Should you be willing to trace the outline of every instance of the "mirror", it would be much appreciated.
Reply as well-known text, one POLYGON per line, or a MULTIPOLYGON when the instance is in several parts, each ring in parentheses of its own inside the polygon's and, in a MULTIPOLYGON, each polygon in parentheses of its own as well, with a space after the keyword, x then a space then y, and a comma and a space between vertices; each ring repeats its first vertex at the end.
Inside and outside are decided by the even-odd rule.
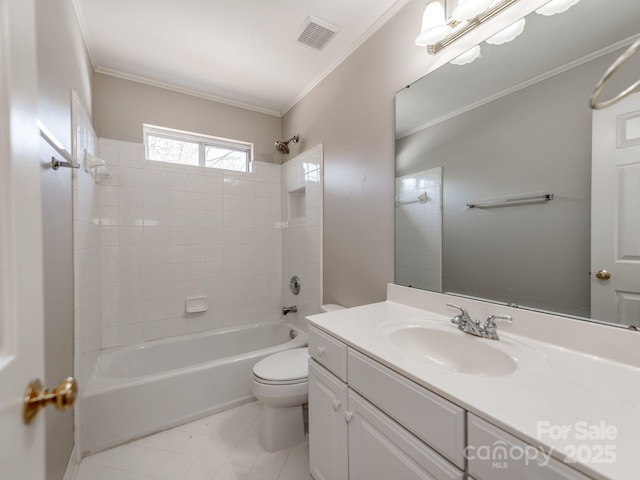
MULTIPOLYGON (((611 228, 593 224, 592 214, 602 216, 603 194, 622 211, 622 197, 632 203, 640 194, 630 190, 640 186, 640 176, 629 173, 620 188, 593 178, 596 204, 592 209, 592 162, 597 160, 592 135, 593 115, 602 115, 589 107, 589 96, 606 70, 639 35, 640 1, 617 0, 615 8, 600 0, 582 0, 566 12, 552 16, 528 15, 523 33, 510 43, 495 45, 481 44, 481 57, 467 65, 446 64, 396 94, 396 200, 395 283, 471 297, 585 319, 640 327, 640 268, 626 274, 624 287, 616 287, 611 280, 596 279, 596 270, 612 270, 616 263, 640 264, 640 222, 635 220, 640 203, 630 204, 611 228), (591 231, 609 231, 622 226, 610 236, 618 242, 610 248, 623 256, 602 260, 593 252, 591 231), (490 203, 472 208, 474 202, 490 203), (606 308, 600 300, 606 297, 606 308)), ((601 98, 610 98, 640 78, 640 51, 608 83, 601 98)), ((626 116, 630 144, 640 143, 640 113, 626 116)))

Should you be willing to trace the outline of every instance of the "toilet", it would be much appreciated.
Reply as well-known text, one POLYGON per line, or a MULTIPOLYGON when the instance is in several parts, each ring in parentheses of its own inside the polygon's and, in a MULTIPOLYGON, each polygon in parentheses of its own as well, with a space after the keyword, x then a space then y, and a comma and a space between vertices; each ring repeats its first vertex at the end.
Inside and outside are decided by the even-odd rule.
MULTIPOLYGON (((302 442, 305 438, 303 405, 308 403, 308 346, 286 350, 266 357, 254 365, 251 386, 252 394, 264 405, 259 428, 259 442, 264 449, 271 452, 292 447, 302 442)), ((320 311, 324 313, 345 308, 334 304, 321 305, 320 311)))

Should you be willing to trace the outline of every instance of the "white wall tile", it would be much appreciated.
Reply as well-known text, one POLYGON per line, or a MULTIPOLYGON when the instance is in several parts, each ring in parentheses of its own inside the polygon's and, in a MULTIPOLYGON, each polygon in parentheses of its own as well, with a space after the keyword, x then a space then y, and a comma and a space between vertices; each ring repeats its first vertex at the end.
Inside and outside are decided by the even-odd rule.
POLYGON ((103 224, 92 231, 85 227, 81 234, 84 244, 102 243, 101 249, 96 244, 97 260, 78 254, 77 271, 93 281, 85 281, 85 290, 97 285, 97 303, 103 320, 96 336, 106 335, 103 341, 98 339, 97 348, 124 345, 191 332, 198 332, 238 324, 272 320, 277 317, 280 302, 281 254, 281 231, 273 226, 280 221, 280 166, 255 162, 253 173, 226 172, 198 167, 189 167, 142 160, 143 146, 130 143, 105 140, 101 143, 113 162, 118 164, 118 177, 96 189, 101 195, 92 207, 89 194, 75 215, 89 224, 95 220, 103 224), (185 314, 184 303, 187 295, 209 295, 209 312, 198 317, 185 314))
MULTIPOLYGON (((188 174, 186 176, 186 190, 189 192, 205 192, 205 176, 201 175, 188 174)), ((214 176, 209 178, 215 178, 214 176)))

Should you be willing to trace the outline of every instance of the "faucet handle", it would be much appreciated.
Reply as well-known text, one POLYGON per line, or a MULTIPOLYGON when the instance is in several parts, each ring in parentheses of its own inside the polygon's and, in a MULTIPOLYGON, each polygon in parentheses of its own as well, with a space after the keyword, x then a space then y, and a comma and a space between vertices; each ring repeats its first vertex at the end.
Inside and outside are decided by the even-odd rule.
POLYGON ((464 323, 470 320, 472 320, 471 319, 468 312, 465 308, 452 304, 448 303, 446 305, 450 307, 458 309, 461 313, 457 315, 451 319, 451 323, 458 325, 460 325, 462 321, 464 323))
POLYGON ((486 319, 485 324, 485 328, 488 326, 494 326, 496 325, 494 320, 498 319, 507 321, 507 323, 513 323, 513 317, 509 315, 491 315, 486 319))
POLYGON ((461 315, 467 317, 469 317, 468 311, 464 308, 453 304, 447 303, 446 305, 450 307, 455 308, 461 311, 461 315))

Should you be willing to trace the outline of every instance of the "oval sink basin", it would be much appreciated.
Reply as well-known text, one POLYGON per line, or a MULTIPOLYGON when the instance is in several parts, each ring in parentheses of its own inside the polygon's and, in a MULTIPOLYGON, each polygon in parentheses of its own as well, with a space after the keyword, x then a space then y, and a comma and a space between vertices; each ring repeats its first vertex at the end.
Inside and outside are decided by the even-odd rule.
POLYGON ((463 373, 485 376, 499 376, 513 374, 516 370, 518 365, 514 358, 488 344, 491 340, 484 339, 460 332, 451 332, 419 326, 409 326, 391 332, 388 337, 391 342, 405 353, 413 357, 443 368, 463 373))

